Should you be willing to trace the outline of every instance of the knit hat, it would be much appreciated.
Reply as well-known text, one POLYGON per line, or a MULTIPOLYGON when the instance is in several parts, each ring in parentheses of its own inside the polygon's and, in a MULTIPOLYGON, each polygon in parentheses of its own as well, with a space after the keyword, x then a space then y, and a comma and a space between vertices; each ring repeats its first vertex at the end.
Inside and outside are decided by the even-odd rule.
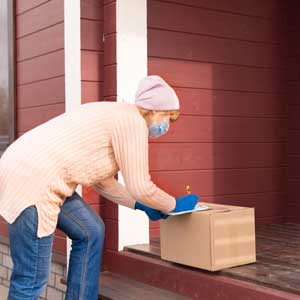
POLYGON ((173 88, 168 85, 160 76, 155 75, 151 75, 144 78, 139 82, 138 88, 135 95, 135 101, 136 105, 146 109, 153 110, 172 110, 179 109, 180 105, 179 100, 173 88))

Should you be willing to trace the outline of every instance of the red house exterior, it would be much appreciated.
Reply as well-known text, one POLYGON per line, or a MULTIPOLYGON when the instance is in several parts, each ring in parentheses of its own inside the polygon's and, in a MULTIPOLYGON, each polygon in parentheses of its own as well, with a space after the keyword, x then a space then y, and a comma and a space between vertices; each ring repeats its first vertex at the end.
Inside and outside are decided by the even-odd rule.
MULTIPOLYGON (((181 101, 181 117, 172 125, 168 134, 157 140, 149 140, 150 158, 150 171, 153 181, 163 189, 177 197, 185 193, 185 185, 189 184, 193 192, 199 194, 203 201, 255 207, 256 224, 293 222, 300 223, 300 195, 297 187, 300 181, 300 105, 298 99, 300 91, 299 65, 300 61, 299 22, 299 1, 266 0, 147 0, 147 38, 148 74, 159 74, 174 87, 181 101)), ((17 136, 66 111, 65 28, 64 0, 15 0, 15 36, 16 132, 17 136)), ((80 0, 80 35, 81 103, 96 101, 117 101, 117 0, 80 0)), ((99 196, 94 190, 82 187, 82 196, 105 221, 106 228, 104 269, 115 269, 115 262, 123 259, 118 256, 118 206, 99 196)), ((57 229, 53 251, 66 256, 66 237, 57 229)), ((150 238, 159 236, 159 222, 149 222, 150 238)), ((1 236, 7 236, 7 224, 1 217, 0 230, 1 236)))

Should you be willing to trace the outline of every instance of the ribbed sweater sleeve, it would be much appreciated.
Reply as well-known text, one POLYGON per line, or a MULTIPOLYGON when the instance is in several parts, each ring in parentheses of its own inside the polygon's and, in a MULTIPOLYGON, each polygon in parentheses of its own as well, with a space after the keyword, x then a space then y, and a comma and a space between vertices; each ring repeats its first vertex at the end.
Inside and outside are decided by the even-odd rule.
POLYGON ((152 181, 149 173, 148 158, 148 128, 145 121, 141 115, 135 115, 131 114, 125 118, 116 118, 114 121, 114 125, 112 131, 112 144, 116 161, 123 176, 126 187, 132 198, 148 206, 163 212, 168 212, 175 208, 176 203, 175 198, 159 188, 152 181))
POLYGON ((120 205, 126 206, 133 209, 136 201, 129 193, 126 187, 117 181, 114 177, 111 177, 107 179, 97 183, 93 185, 93 188, 101 195, 105 197, 105 198, 114 202, 117 204, 122 204, 120 205))

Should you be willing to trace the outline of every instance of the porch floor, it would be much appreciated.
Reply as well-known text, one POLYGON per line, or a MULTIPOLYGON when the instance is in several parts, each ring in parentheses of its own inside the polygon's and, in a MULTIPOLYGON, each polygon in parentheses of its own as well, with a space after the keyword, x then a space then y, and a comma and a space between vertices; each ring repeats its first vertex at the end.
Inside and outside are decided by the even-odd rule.
MULTIPOLYGON (((221 275, 270 287, 278 290, 290 292, 290 293, 300 295, 300 224, 292 223, 278 224, 256 225, 256 252, 257 262, 232 268, 229 268, 214 272, 221 275)), ((152 238, 149 244, 134 245, 125 247, 124 250, 141 254, 160 259, 160 238, 152 238)), ((194 268, 185 265, 186 268, 191 268, 200 272, 204 270, 194 268)))

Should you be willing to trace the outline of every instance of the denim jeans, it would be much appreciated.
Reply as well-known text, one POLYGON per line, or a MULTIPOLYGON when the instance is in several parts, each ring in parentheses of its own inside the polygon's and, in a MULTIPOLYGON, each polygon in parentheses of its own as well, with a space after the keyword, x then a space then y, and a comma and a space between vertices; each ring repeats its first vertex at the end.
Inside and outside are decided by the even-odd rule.
MULTIPOLYGON (((65 233, 72 241, 72 247, 70 255, 68 272, 67 277, 67 287, 65 300, 98 300, 98 295, 99 281, 105 231, 105 226, 100 216, 94 212, 92 208, 83 200, 76 191, 69 197, 67 197, 61 208, 58 218, 57 227, 65 233)), ((13 268, 11 276, 8 296, 8 300, 34 300, 39 299, 39 295, 42 294, 47 285, 51 267, 52 249, 54 233, 41 238, 37 237, 38 214, 35 205, 26 208, 22 212, 12 224, 8 224, 10 245, 10 251, 13 262, 13 268)))

